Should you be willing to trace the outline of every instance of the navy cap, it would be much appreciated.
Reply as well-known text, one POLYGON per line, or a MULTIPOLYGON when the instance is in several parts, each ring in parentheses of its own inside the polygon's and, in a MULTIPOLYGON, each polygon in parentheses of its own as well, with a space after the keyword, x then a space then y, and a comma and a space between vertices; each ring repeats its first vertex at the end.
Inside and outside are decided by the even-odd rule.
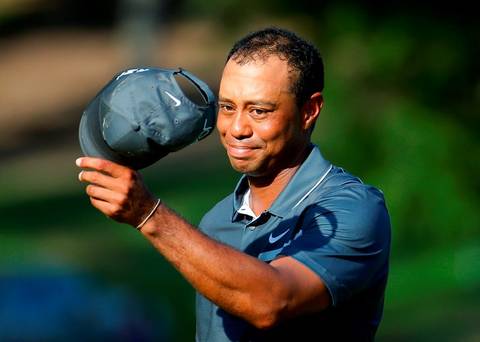
POLYGON ((212 132, 215 125, 217 108, 215 96, 204 82, 187 71, 182 69, 136 68, 123 71, 108 82, 89 104, 83 113, 79 128, 79 138, 82 151, 87 156, 104 158, 135 169, 139 169, 149 166, 171 152, 179 150, 206 137, 212 132), (195 103, 184 94, 175 77, 183 77, 193 85, 200 93, 204 103, 200 104, 195 103))

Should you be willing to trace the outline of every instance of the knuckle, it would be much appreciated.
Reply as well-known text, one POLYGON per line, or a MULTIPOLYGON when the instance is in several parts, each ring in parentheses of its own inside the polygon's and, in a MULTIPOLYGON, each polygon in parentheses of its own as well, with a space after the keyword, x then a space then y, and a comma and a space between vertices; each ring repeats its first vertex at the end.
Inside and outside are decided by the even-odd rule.
POLYGON ((124 176, 125 180, 130 183, 134 181, 135 177, 134 179, 134 172, 132 170, 128 169, 126 169, 124 176))
POLYGON ((125 193, 127 196, 131 196, 134 191, 134 183, 130 183, 132 182, 128 183, 125 187, 125 193))
POLYGON ((88 185, 86 188, 86 193, 90 196, 95 196, 96 192, 96 187, 92 185, 88 185))
POLYGON ((119 208, 123 208, 127 203, 128 199, 126 195, 121 195, 118 200, 118 204, 117 204, 119 208))
POLYGON ((118 199, 121 200, 124 196, 128 195, 128 185, 123 183, 122 183, 118 185, 118 195, 119 193, 118 199))
POLYGON ((121 205, 117 204, 118 205, 114 205, 109 216, 115 219, 117 219, 121 217, 123 212, 123 207, 121 205))
POLYGON ((103 160, 97 160, 96 163, 97 169, 102 170, 104 170, 106 167, 106 162, 103 160))
POLYGON ((135 189, 136 185, 136 178, 135 174, 131 172, 128 172, 124 175, 123 182, 124 180, 122 189, 125 194, 131 194, 134 189, 135 189))
POLYGON ((130 198, 128 194, 119 193, 116 197, 115 201, 115 205, 119 211, 124 211, 128 209, 129 205, 130 198))
POLYGON ((99 177, 98 178, 98 173, 94 172, 87 172, 89 173, 85 176, 87 176, 89 181, 93 182, 97 182, 99 177))
POLYGON ((108 209, 107 216, 108 216, 114 219, 116 219, 118 216, 118 212, 113 208, 109 210, 108 209))

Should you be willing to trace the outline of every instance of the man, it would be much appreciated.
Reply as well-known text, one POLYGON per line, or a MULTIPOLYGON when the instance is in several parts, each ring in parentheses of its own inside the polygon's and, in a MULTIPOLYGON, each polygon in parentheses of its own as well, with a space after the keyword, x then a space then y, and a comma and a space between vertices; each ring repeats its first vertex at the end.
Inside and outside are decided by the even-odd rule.
POLYGON ((155 198, 145 187, 139 174, 125 167, 103 160, 92 158, 77 159, 78 166, 95 170, 80 172, 79 180, 91 183, 86 189, 93 205, 108 216, 135 226, 147 219, 140 231, 153 245, 197 290, 197 341, 313 340, 372 341, 382 315, 384 292, 387 278, 390 240, 390 224, 382 193, 325 160, 317 147, 310 142, 310 136, 323 105, 323 63, 315 48, 291 32, 271 27, 248 35, 235 45, 228 56, 220 84, 217 128, 233 169, 244 174, 233 193, 221 201, 203 217, 198 229, 191 225, 162 203, 157 207, 155 198))

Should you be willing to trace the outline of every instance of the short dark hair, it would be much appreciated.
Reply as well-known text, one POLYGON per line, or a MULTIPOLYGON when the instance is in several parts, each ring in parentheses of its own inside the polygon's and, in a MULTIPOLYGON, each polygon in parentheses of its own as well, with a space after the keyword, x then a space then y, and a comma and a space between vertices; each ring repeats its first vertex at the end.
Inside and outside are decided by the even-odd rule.
POLYGON ((236 42, 230 51, 227 58, 227 62, 231 59, 240 64, 245 64, 259 58, 266 59, 271 56, 275 55, 284 60, 286 60, 290 68, 297 72, 297 76, 292 85, 291 91, 295 94, 298 106, 302 106, 305 102, 313 93, 322 91, 324 86, 324 68, 322 59, 318 51, 314 45, 301 38, 293 32, 284 29, 273 27, 269 27, 258 31, 253 32, 236 42))

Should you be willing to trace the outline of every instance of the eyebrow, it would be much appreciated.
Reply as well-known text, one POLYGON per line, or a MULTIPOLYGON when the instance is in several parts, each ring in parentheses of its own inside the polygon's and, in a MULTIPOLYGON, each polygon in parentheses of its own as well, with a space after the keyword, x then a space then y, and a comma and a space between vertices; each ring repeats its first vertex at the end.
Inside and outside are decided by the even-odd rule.
POLYGON ((223 97, 219 97, 218 100, 218 102, 234 102, 229 99, 223 97))
MULTIPOLYGON (((246 105, 253 105, 268 106, 276 108, 278 105, 279 104, 272 102, 264 101, 258 100, 260 101, 255 101, 251 100, 253 101, 247 101, 246 105)), ((227 102, 232 103, 235 102, 227 98, 221 97, 218 100, 218 102, 227 102)))

